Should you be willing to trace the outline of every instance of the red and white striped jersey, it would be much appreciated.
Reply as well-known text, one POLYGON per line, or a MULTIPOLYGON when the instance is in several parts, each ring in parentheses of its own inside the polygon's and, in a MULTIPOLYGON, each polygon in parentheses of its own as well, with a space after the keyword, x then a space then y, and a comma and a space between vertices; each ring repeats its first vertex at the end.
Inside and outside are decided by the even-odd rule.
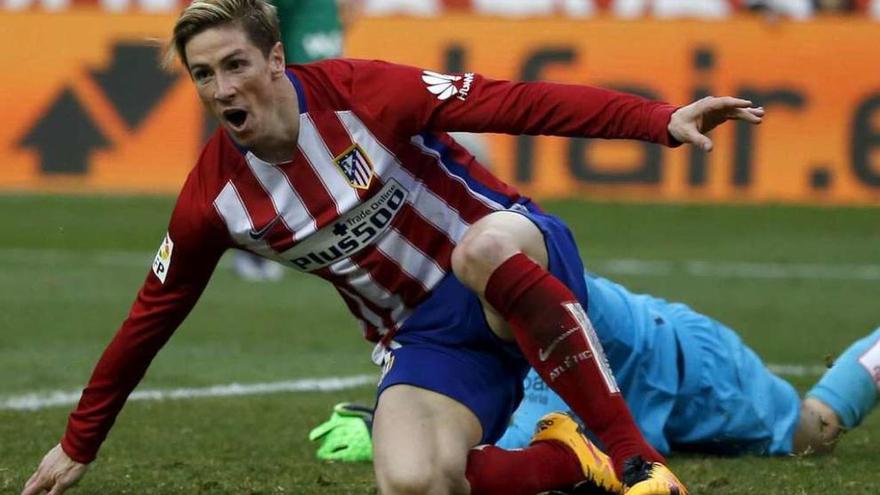
POLYGON ((489 173, 444 132, 449 131, 492 132, 640 139, 671 145, 666 126, 674 107, 633 96, 585 86, 497 81, 472 73, 448 75, 376 61, 334 60, 288 68, 288 76, 297 93, 300 110, 298 143, 288 162, 274 165, 237 146, 224 131, 218 130, 207 144, 178 197, 165 240, 130 313, 99 362, 76 411, 72 412, 63 444, 66 452, 79 462, 91 462, 119 410, 157 352, 195 304, 223 252, 230 247, 246 249, 296 269, 316 275, 333 283, 371 341, 387 340, 451 270, 451 253, 470 225, 486 215, 528 200, 489 173))

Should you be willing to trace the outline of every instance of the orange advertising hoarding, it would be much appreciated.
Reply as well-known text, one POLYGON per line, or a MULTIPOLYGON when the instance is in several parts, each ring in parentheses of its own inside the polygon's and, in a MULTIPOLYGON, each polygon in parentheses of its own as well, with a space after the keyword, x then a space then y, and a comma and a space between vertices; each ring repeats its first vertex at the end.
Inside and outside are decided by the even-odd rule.
MULTIPOLYGON (((503 136, 487 137, 492 164, 499 176, 538 197, 584 195, 633 199, 850 204, 880 204, 880 70, 880 25, 869 21, 837 19, 769 24, 759 19, 736 19, 722 22, 541 19, 511 20, 469 16, 454 16, 430 19, 374 18, 360 20, 349 33, 347 49, 350 56, 387 59, 442 71, 476 71, 495 78, 541 79, 609 86, 681 104, 707 94, 737 94, 765 105, 769 115, 762 126, 729 125, 714 134, 716 149, 711 155, 689 149, 668 150, 641 143, 503 136)), ((157 69, 158 47, 144 41, 166 36, 174 19, 168 16, 83 14, 43 15, 3 14, 0 58, 11 68, 0 81, 0 106, 12 117, 0 131, 4 159, 0 171, 0 189, 48 189, 176 192, 197 154, 207 125, 185 76, 164 74, 157 69)))
POLYGON ((541 79, 606 86, 636 91, 671 102, 683 103, 708 94, 734 94, 750 98, 768 108, 767 122, 755 129, 731 124, 715 133, 716 149, 709 155, 691 149, 663 150, 637 143, 498 136, 491 139, 492 163, 500 175, 538 196, 594 195, 652 199, 691 200, 813 202, 880 204, 880 65, 880 24, 833 18, 806 23, 767 23, 761 19, 745 18, 721 22, 586 20, 556 19, 506 20, 465 17, 434 21, 375 19, 357 26, 349 38, 350 56, 383 58, 439 68, 477 71, 496 78, 541 79))
POLYGON ((0 167, 0 188, 26 190, 175 192, 179 189, 199 150, 202 131, 202 113, 190 83, 182 73, 170 74, 160 70, 161 46, 157 40, 167 37, 174 20, 172 16, 112 15, 91 12, 50 15, 30 14, 0 14, 0 64, 6 67, 0 83, 0 107, 6 117, 6 125, 0 127, 0 143, 3 158, 0 167))

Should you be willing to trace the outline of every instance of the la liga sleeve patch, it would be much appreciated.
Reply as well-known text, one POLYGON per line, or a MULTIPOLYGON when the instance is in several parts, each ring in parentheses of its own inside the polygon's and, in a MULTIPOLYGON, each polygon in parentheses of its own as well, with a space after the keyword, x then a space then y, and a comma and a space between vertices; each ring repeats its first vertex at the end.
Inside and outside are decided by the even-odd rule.
POLYGON ((170 236, 167 232, 158 251, 152 266, 152 271, 160 281, 164 284, 171 263, 174 244, 170 236))
POLYGON ((865 352, 858 358, 859 362, 870 374, 880 392, 880 341, 877 341, 865 352))

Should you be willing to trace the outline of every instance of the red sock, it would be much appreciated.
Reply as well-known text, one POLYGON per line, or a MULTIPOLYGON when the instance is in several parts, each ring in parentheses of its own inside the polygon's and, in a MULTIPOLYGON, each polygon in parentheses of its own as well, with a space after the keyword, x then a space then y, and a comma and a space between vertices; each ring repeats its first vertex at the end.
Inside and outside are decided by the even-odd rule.
POLYGON ((646 460, 664 462, 663 458, 646 442, 637 428, 612 376, 599 341, 583 309, 572 292, 556 278, 521 252, 506 260, 490 276, 485 292, 486 299, 510 324, 518 344, 524 355, 542 378, 572 409, 603 442, 613 462, 618 476, 622 474, 623 460, 639 454, 646 460))
POLYGON ((577 460, 565 446, 552 442, 538 442, 528 448, 508 451, 494 446, 488 446, 472 449, 468 456, 466 475, 471 487, 471 495, 531 495, 551 490, 568 488, 583 480, 583 473, 577 460))

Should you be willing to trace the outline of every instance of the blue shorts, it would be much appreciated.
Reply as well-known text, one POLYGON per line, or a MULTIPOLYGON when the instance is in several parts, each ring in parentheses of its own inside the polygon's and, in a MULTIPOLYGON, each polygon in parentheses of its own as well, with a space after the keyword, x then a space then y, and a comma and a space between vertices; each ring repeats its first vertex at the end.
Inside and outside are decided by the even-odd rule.
MULTIPOLYGON (((522 398, 522 382, 530 366, 515 344, 500 340, 488 326, 479 297, 450 273, 405 322, 394 338, 389 367, 384 370, 378 389, 378 396, 389 386, 401 384, 411 385, 443 394, 465 405, 476 415, 483 428, 481 443, 493 443, 499 439, 507 427, 511 416, 522 398)), ((548 270, 570 288, 582 304, 586 304, 586 285, 583 278, 583 266, 573 237, 562 221, 535 208, 517 206, 513 210, 529 218, 542 232, 549 257, 548 270)))
MULTIPOLYGON (((609 363, 636 422, 645 437, 658 451, 667 454, 674 449, 733 455, 744 454, 779 455, 791 453, 793 434, 799 419, 800 398, 792 386, 769 371, 755 353, 744 344, 733 330, 685 305, 645 295, 633 294, 621 286, 605 279, 589 275, 587 281, 590 297, 588 313, 609 359, 609 363)), ((525 400, 516 412, 511 427, 497 444, 506 448, 522 447, 526 444, 538 418, 552 410, 569 410, 564 402, 532 370, 525 380, 525 400)))

